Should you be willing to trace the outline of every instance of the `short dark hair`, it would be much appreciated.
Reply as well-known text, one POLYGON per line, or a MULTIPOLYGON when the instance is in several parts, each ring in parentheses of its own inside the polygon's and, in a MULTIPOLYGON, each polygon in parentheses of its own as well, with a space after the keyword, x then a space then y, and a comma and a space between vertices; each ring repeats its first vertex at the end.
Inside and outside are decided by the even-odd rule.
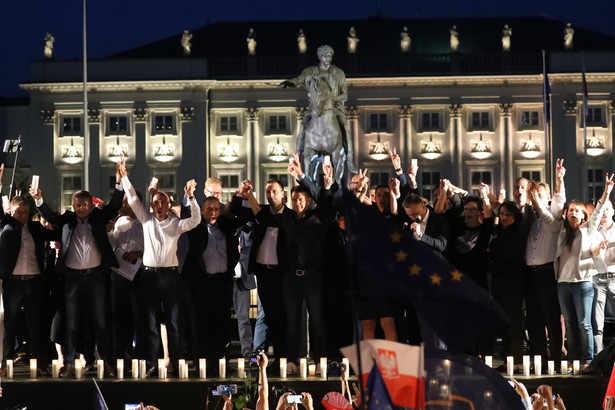
POLYGON ((480 211, 483 211, 483 203, 482 199, 476 196, 467 196, 463 201, 463 205, 465 206, 469 203, 475 203, 480 211))
POLYGON ((310 190, 306 187, 302 185, 296 185, 298 186, 294 186, 291 190, 291 195, 295 193, 300 193, 306 195, 307 197, 311 197, 311 195, 310 190))
POLYGON ((404 208, 407 208, 413 205, 421 204, 425 204, 425 200, 420 196, 416 194, 410 194, 404 198, 403 205, 404 208))
POLYGON ((26 197, 21 196, 17 195, 19 196, 15 196, 11 199, 10 204, 11 207, 14 208, 21 206, 23 204, 30 206, 29 205, 28 201, 24 198, 26 197))
POLYGON ((266 181, 266 185, 268 184, 277 183, 281 188, 283 192, 285 189, 284 184, 280 179, 274 178, 270 178, 270 179, 266 181))
POLYGON ((93 198, 92 194, 88 191, 84 190, 78 190, 80 191, 75 192, 73 196, 73 200, 78 199, 83 199, 89 201, 89 202, 93 202, 93 198))
POLYGON ((213 196, 207 196, 203 201, 202 206, 204 207, 206 203, 210 201, 214 201, 220 203, 219 199, 217 197, 213 196))

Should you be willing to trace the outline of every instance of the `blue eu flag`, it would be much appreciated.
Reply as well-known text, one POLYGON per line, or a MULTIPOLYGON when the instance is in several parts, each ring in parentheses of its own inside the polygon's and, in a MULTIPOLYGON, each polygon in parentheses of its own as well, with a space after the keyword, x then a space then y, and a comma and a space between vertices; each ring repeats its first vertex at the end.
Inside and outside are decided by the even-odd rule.
POLYGON ((350 267, 361 298, 394 300, 412 303, 417 312, 451 351, 460 352, 504 326, 507 322, 504 312, 486 291, 451 265, 430 247, 408 235, 373 208, 362 204, 350 193, 345 192, 345 215, 350 267))

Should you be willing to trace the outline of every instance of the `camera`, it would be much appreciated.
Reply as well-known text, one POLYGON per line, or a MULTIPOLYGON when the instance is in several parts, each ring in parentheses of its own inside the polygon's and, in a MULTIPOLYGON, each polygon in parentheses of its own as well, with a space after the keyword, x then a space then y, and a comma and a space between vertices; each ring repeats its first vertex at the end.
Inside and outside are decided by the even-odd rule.
POLYGON ((237 385, 235 384, 232 384, 228 385, 218 385, 216 389, 211 392, 215 396, 236 394, 238 390, 237 389, 237 385))
POLYGON ((301 403, 303 396, 302 394, 289 394, 287 397, 287 403, 290 404, 296 403, 297 404, 301 403))
POLYGON ((251 354, 249 358, 249 362, 250 366, 258 366, 260 358, 260 355, 264 353, 264 350, 260 349, 256 350, 251 354))

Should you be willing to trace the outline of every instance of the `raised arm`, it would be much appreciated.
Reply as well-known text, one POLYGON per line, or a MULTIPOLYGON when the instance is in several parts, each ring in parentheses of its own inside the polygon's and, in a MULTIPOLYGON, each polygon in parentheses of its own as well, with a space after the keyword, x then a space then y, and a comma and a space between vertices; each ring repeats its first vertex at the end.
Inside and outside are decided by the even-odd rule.
POLYGON ((479 189, 481 200, 482 198, 483 206, 483 212, 484 218, 491 218, 493 215, 492 209, 491 202, 489 198, 489 186, 481 182, 479 185, 479 189))
POLYGON ((257 356, 259 371, 259 378, 258 397, 255 410, 269 410, 269 396, 267 372, 266 370, 268 362, 268 359, 265 353, 261 353, 257 356))
POLYGON ((401 195, 400 192, 400 181, 396 178, 389 178, 389 183, 390 209, 392 215, 397 215, 399 206, 398 201, 401 195))
POLYGON ((186 184, 184 188, 184 192, 189 202, 190 210, 190 218, 180 220, 179 224, 182 232, 186 232, 191 230, 195 228, 200 223, 201 219, 201 212, 199 207, 194 196, 197 184, 194 179, 190 179, 186 184))
POLYGON ((435 213, 440 214, 446 212, 449 193, 451 186, 449 179, 441 179, 439 184, 440 190, 439 196, 434 208, 435 213))

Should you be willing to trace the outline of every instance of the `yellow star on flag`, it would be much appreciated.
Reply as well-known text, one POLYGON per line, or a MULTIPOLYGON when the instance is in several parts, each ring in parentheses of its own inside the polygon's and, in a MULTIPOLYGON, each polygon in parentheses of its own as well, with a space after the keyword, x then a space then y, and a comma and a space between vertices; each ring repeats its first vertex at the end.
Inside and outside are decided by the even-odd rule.
POLYGON ((440 285, 442 280, 441 276, 438 275, 434 273, 435 274, 433 274, 429 276, 431 280, 432 285, 440 285))
POLYGON ((456 270, 455 270, 451 272, 452 280, 454 281, 461 282, 462 277, 463 275, 460 271, 456 270))
POLYGON ((390 236, 392 244, 393 243, 399 243, 400 241, 402 236, 399 232, 395 231, 390 236))
POLYGON ((420 275, 421 267, 415 263, 409 267, 410 275, 413 276, 418 276, 420 275))
POLYGON ((407 253, 401 250, 395 254, 396 256, 396 262, 405 261, 408 255, 407 253))

